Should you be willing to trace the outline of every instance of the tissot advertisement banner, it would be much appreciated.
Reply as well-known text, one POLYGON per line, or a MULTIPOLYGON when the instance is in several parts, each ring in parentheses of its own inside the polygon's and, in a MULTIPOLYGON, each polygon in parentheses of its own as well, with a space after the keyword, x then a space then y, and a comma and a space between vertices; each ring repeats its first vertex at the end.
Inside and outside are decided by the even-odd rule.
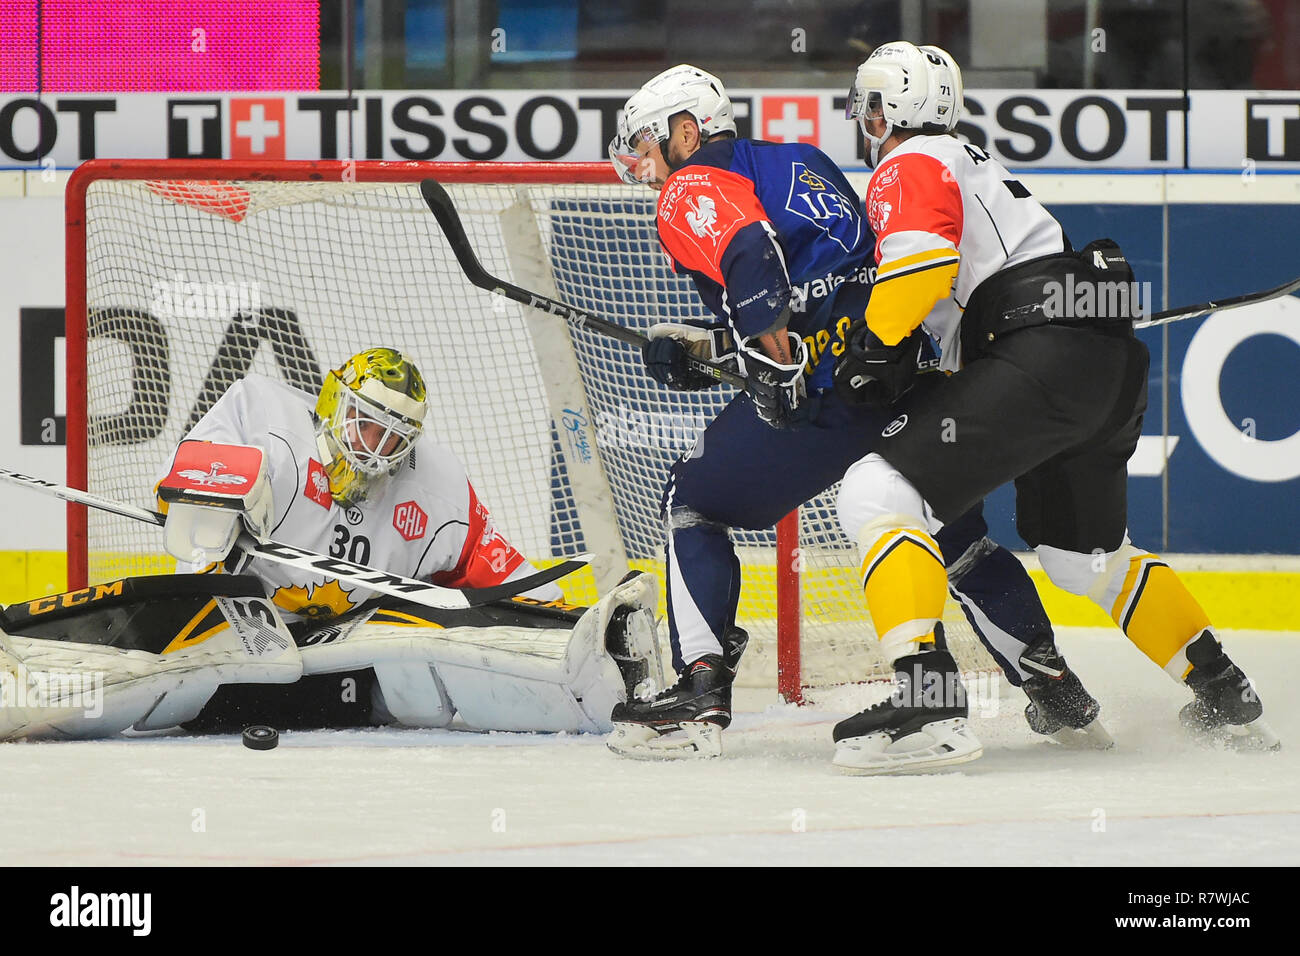
MULTIPOLYGON (((13 168, 70 167, 89 158, 379 159, 424 160, 590 161, 603 159, 628 91, 452 91, 438 90, 229 94, 6 95, 0 98, 0 166, 13 168)), ((1101 90, 968 90, 959 133, 1013 168, 1138 169, 1227 168, 1300 169, 1300 95, 1294 92, 1101 90)), ((844 116, 844 90, 737 90, 731 91, 741 136, 817 144, 843 166, 861 166, 860 136, 844 116)))

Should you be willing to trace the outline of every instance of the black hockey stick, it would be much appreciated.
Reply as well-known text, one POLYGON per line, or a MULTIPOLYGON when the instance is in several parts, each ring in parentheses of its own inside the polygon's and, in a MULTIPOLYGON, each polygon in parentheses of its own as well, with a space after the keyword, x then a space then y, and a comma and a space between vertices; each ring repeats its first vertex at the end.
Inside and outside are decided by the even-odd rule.
MULTIPOLYGON (((419 186, 422 196, 441 227, 467 279, 477 287, 520 303, 561 317, 580 327, 587 328, 640 348, 648 341, 647 337, 633 330, 593 314, 527 290, 492 275, 484 268, 473 249, 454 204, 443 186, 434 179, 424 179, 419 186)), ((700 372, 725 384, 744 389, 746 384, 744 377, 731 370, 688 354, 688 364, 692 371, 700 372)))
POLYGON ((1148 318, 1135 323, 1134 328, 1146 328, 1197 317, 1216 311, 1240 307, 1266 301, 1300 291, 1300 277, 1268 290, 1156 313, 1148 318))
MULTIPOLYGON (((481 605, 509 598, 563 577, 587 565, 592 557, 585 553, 572 557, 553 567, 513 581, 485 588, 449 588, 387 572, 364 565, 328 557, 319 553, 274 541, 260 541, 243 531, 235 543, 246 555, 290 566, 313 575, 325 575, 341 581, 436 608, 457 609, 481 605)), ((165 516, 157 512, 0 468, 0 480, 76 503, 160 527, 165 524, 165 516)))

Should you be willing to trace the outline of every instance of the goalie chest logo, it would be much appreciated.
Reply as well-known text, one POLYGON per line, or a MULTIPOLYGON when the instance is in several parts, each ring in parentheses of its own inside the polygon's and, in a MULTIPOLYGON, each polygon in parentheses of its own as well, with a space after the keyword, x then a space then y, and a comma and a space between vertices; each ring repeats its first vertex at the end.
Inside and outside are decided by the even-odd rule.
POLYGON ((392 522, 394 527, 405 540, 410 541, 423 537, 427 528, 428 519, 427 515, 414 500, 395 505, 392 522))
POLYGON ((303 493, 305 497, 328 510, 332 508, 333 504, 328 477, 323 466, 314 459, 309 459, 307 475, 303 493))

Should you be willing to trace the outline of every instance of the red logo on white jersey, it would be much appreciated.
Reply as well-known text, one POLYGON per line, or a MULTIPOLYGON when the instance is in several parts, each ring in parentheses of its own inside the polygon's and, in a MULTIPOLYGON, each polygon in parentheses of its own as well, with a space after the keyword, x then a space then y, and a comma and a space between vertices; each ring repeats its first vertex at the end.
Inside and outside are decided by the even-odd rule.
POLYGON ((427 515, 415 501, 408 501, 395 506, 392 522, 394 527, 405 540, 409 541, 424 537, 428 521, 427 515))
POLYGON ((232 159, 251 159, 284 160, 286 136, 285 127, 285 106, 283 98, 235 98, 230 101, 231 126, 230 131, 230 153, 232 159))
POLYGON ((328 510, 332 508, 333 504, 328 477, 323 466, 314 459, 309 459, 307 479, 303 491, 304 496, 328 510))
POLYGON ((878 236, 887 230, 890 219, 902 206, 902 191, 900 179, 901 163, 896 163, 881 169, 872 179, 868 193, 867 207, 868 217, 873 230, 878 236))
POLYGON ((820 104, 817 96, 765 96, 762 102, 761 125, 761 138, 776 142, 791 143, 796 142, 819 145, 819 124, 820 104))

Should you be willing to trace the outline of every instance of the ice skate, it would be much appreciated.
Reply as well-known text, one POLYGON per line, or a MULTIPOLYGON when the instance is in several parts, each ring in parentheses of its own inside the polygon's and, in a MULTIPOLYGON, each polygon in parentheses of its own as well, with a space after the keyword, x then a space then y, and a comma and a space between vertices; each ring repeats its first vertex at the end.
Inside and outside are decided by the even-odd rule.
POLYGON ((1279 738, 1262 718, 1263 706, 1249 679, 1227 656, 1212 632, 1207 630, 1187 648, 1187 659, 1194 665, 1184 680, 1195 696, 1179 713, 1180 722, 1199 741, 1228 749, 1248 751, 1277 751, 1281 746, 1279 738))
POLYGON ((615 707, 611 715, 614 728, 607 742, 609 749, 618 754, 637 759, 660 759, 709 758, 721 756, 721 733, 731 722, 731 690, 740 657, 749 639, 745 631, 734 627, 724 643, 725 655, 706 655, 688 665, 675 684, 649 700, 632 699, 615 707))
POLYGON ((863 775, 917 773, 940 769, 978 759, 983 751, 968 722, 968 704, 958 668, 949 651, 935 650, 902 657, 895 662, 895 689, 890 698, 836 724, 833 734, 836 746, 833 764, 846 773, 863 775))
POLYGON ((1114 741, 1099 720, 1100 704, 1088 693, 1050 638, 1038 642, 1021 654, 1020 663, 1030 673, 1021 686, 1030 700, 1025 710, 1025 716, 1031 730, 1051 738, 1062 746, 1084 749, 1108 749, 1114 746, 1114 741))

